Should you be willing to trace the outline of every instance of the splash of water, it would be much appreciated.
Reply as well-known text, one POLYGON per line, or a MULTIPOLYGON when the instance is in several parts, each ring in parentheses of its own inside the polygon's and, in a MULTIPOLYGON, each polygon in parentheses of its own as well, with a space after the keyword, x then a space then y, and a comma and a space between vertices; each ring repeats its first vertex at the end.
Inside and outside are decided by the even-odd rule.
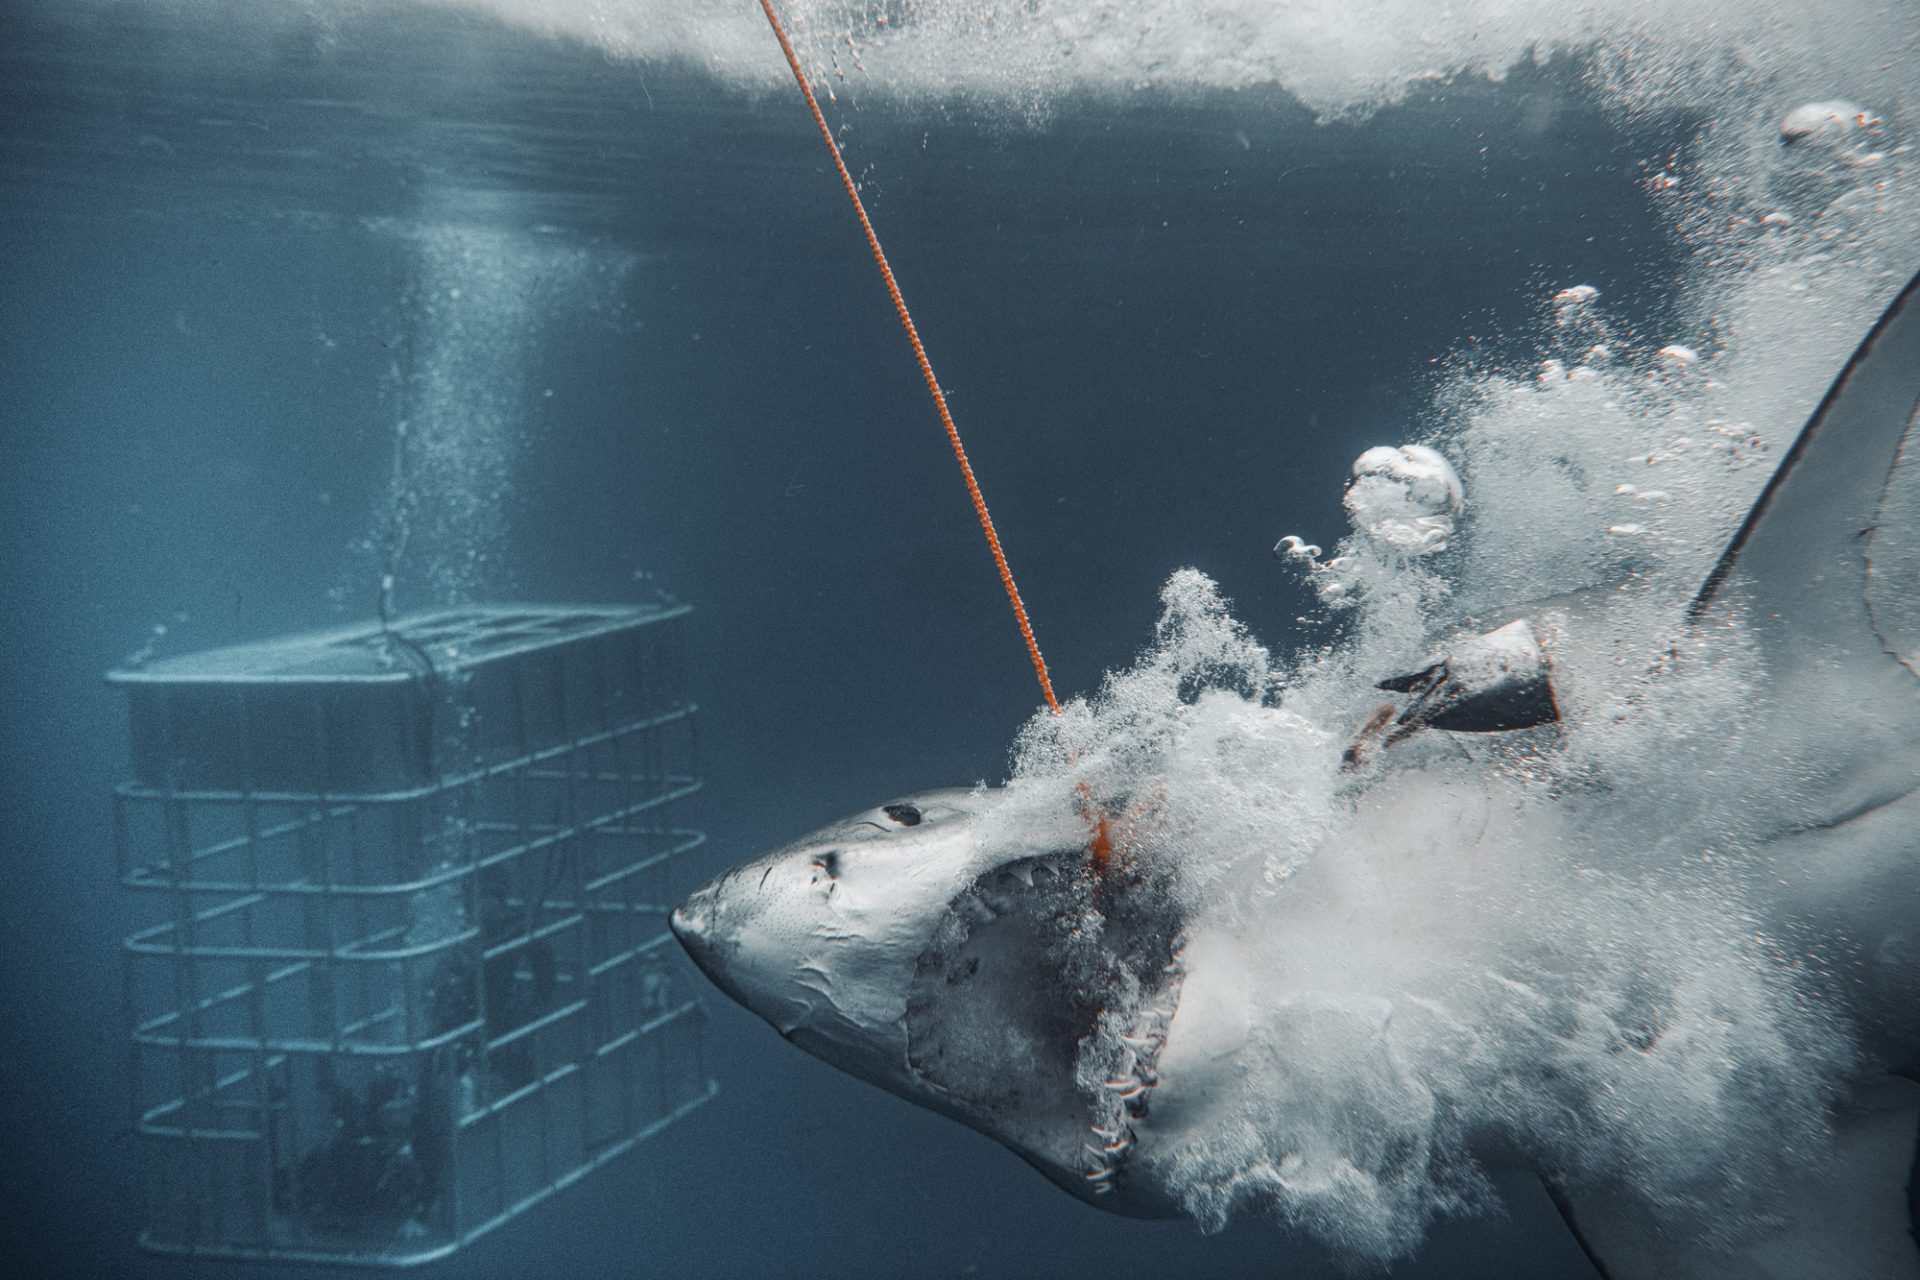
MULTIPOLYGON (((1407 436, 1449 454, 1474 498, 1463 523, 1433 557, 1357 557, 1345 644, 1280 660, 1247 633, 1203 576, 1185 571, 1168 584, 1160 630, 1136 664, 1023 732, 1014 753, 1015 788, 984 836, 1069 809, 1083 780, 1099 804, 1140 815, 1131 855, 1160 868, 1190 926, 1238 937, 1255 980, 1250 1067, 1205 1133, 1167 1157, 1188 1210, 1209 1226, 1252 1211, 1302 1224, 1351 1259, 1379 1262, 1410 1252, 1434 1216, 1484 1204, 1485 1183, 1471 1152, 1489 1143, 1568 1180, 1625 1187, 1666 1222, 1735 1237, 1767 1216, 1770 1175, 1819 1144, 1849 1041, 1812 1000, 1784 947, 1754 931, 1744 819, 1711 784, 1738 740, 1758 677, 1750 653, 1679 636, 1677 612, 1859 334, 1912 269, 1920 222, 1913 141, 1920 110, 1920 29, 1873 3, 1751 5, 1747 0, 1383 3, 1150 0, 1123 8, 1095 0, 792 0, 784 6, 815 76, 838 95, 968 100, 1033 123, 1070 95, 1204 95, 1278 84, 1326 119, 1367 114, 1434 78, 1489 75, 1567 50, 1590 91, 1629 132, 1644 117, 1682 111, 1704 123, 1684 156, 1649 157, 1644 183, 1685 263, 1675 332, 1639 334, 1616 317, 1634 309, 1566 280, 1543 290, 1537 355, 1526 367, 1455 369, 1407 436), (1593 643, 1635 672, 1658 668, 1684 642, 1690 660, 1658 682, 1570 684, 1564 741, 1459 746, 1408 743, 1420 763, 1358 789, 1338 769, 1339 746, 1376 699, 1369 681, 1418 661, 1437 633, 1479 611, 1618 580, 1632 584, 1593 643)), ((781 68, 751 6, 692 7, 660 0, 472 0, 519 23, 591 39, 619 57, 692 63, 746 92, 777 90, 781 68)))
MULTIPOLYGON (((1411 1253, 1436 1215, 1485 1207, 1491 1194, 1474 1152, 1491 1148, 1576 1183, 1621 1185, 1676 1228, 1736 1238, 1768 1214, 1767 1185, 1821 1143, 1836 1081, 1850 1061, 1847 1034, 1807 994, 1783 948, 1754 932, 1738 816, 1716 793, 1692 785, 1737 738, 1756 669, 1735 645, 1656 685, 1639 684, 1634 718, 1579 708, 1565 744, 1462 748, 1436 740, 1401 748, 1403 768, 1358 782, 1338 769, 1339 736, 1374 696, 1348 655, 1320 654, 1283 664, 1250 639, 1207 578, 1189 569, 1170 580, 1154 645, 1060 719, 1037 715, 1016 748, 1016 786, 985 828, 986 841, 1073 806, 1081 779, 1104 804, 1142 814, 1127 852, 1148 878, 1170 881, 1187 933, 1231 937, 1246 967, 1251 1037, 1205 1128, 1157 1155, 1193 1217, 1210 1228, 1246 1214, 1276 1217, 1315 1233, 1345 1258, 1377 1264, 1411 1253), (1691 743, 1676 728, 1715 726, 1691 743)), ((1107 1048, 1094 1034, 1082 1052, 1097 1061, 1107 1048)))
MULTIPOLYGON (((1780 109, 1841 97, 1879 107, 1908 85, 1920 34, 1875 2, 1757 5, 1738 0, 1650 3, 1646 0, 1461 0, 1439 8, 1413 0, 1381 0, 1359 8, 1339 0, 1143 0, 1123 6, 1092 0, 790 0, 779 6, 820 81, 839 90, 903 97, 963 96, 1041 115, 1068 94, 1230 90, 1277 83, 1326 117, 1364 113, 1396 100, 1421 81, 1461 74, 1502 75, 1514 65, 1561 50, 1602 49, 1604 87, 1630 108, 1700 101, 1768 83, 1794 98, 1780 109)), ((691 6, 668 0, 466 0, 470 5, 535 30, 589 40, 619 57, 693 64, 741 88, 778 89, 783 68, 754 5, 691 6)))

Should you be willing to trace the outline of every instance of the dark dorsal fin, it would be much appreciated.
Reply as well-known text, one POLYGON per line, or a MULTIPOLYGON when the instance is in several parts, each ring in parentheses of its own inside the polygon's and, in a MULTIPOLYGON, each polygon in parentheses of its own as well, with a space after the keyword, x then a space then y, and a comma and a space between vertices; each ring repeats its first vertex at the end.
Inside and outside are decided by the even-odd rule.
POLYGON ((1831 623, 1833 607, 1859 608, 1864 598, 1865 555, 1861 538, 1874 527, 1887 485, 1920 401, 1920 275, 1899 293, 1836 378, 1690 605, 1689 618, 1699 622, 1737 585, 1741 604, 1753 609, 1755 619, 1777 619, 1791 630, 1831 623))
POLYGON ((1920 790, 1920 565, 1920 444, 1913 426, 1920 399, 1920 277, 1900 291, 1836 378, 1697 595, 1687 615, 1696 626, 1736 620, 1758 648, 1767 687, 1755 706, 1753 769, 1775 768, 1776 783, 1797 795, 1790 808, 1765 819, 1788 829, 1834 828, 1920 790))

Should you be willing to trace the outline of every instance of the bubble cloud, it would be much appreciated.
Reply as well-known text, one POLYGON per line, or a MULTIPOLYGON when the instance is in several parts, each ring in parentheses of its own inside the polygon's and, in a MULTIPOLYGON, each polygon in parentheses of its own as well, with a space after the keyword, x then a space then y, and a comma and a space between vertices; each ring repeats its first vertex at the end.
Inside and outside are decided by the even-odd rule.
POLYGON ((1445 549, 1464 506, 1464 488, 1454 468, 1439 451, 1423 445, 1404 445, 1397 448, 1377 447, 1365 451, 1352 465, 1352 478, 1342 502, 1355 529, 1376 543, 1399 554, 1425 556, 1445 549))

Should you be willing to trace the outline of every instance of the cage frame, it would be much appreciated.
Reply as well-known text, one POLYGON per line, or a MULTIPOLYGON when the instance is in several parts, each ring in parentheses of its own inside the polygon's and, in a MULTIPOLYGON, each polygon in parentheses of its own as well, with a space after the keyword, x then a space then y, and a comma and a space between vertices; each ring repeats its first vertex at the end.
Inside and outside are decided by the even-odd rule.
POLYGON ((134 1131, 157 1165, 186 1167, 189 1193, 163 1225, 161 1172, 152 1174, 142 1248, 192 1257, 403 1267, 442 1259, 531 1209, 703 1105, 718 1093, 703 1056, 701 999, 676 992, 663 872, 704 845, 704 834, 675 821, 674 807, 699 791, 696 706, 684 693, 684 604, 666 599, 645 607, 483 606, 221 650, 107 675, 134 695, 135 777, 112 792, 115 869, 126 896, 162 906, 122 942, 134 1131), (342 1150, 362 1168, 368 1150, 432 1188, 419 1212, 367 1220, 365 1232, 324 1225, 340 1215, 311 1210, 309 1161, 342 1150), (321 770, 309 788, 255 785, 253 687, 308 692, 321 770), (241 745, 236 777, 177 776, 173 702, 212 690, 236 716, 207 722, 241 745), (340 726, 325 697, 329 685, 386 688, 385 712, 426 718, 426 732, 407 724, 337 775, 340 726), (382 668, 340 676, 260 671, 273 653, 380 646, 382 668), (363 876, 361 822, 394 824, 393 857, 419 853, 413 875, 363 876), (482 662, 505 680, 508 734, 475 731, 472 683, 482 662), (593 716, 569 708, 569 662, 584 652, 603 683, 593 716), (494 644, 479 658, 446 635, 465 623, 539 632, 494 644), (231 1176, 253 1183, 204 1230, 194 1199, 231 1176), (640 693, 617 699, 606 668, 629 645, 640 693), (328 1146, 299 1131, 323 1092, 336 1108, 328 1146), (528 707, 545 662, 553 722, 537 733, 528 707), (515 986, 529 975, 543 1005, 510 1022, 515 986), (343 1019, 342 982, 385 990, 360 999, 368 1011, 343 1019), (303 939, 255 936, 277 913, 299 921, 303 939), (422 902, 459 923, 416 939, 422 902), (508 1146, 538 1155, 532 1178, 509 1175, 508 1146), (470 1000, 467 1016, 428 1020, 441 999, 470 1000), (154 972, 172 976, 170 1005, 143 992, 154 972), (277 989, 303 983, 308 1001, 267 1008, 277 989), (333 865, 342 825, 354 864, 344 879, 333 865), (171 1061, 177 1087, 156 1093, 149 1072, 171 1061), (285 844, 289 865, 263 876, 263 852, 285 844), (241 1031, 208 1029, 236 1007, 241 1031), (611 1121, 595 1088, 615 1092, 611 1121), (338 1080, 366 1076, 364 1097, 338 1080), (241 980, 207 985, 225 967, 241 980), (210 1117, 251 1117, 234 1128, 210 1117), (363 785, 334 790, 336 775, 363 785), (227 834, 201 841, 203 825, 227 834))

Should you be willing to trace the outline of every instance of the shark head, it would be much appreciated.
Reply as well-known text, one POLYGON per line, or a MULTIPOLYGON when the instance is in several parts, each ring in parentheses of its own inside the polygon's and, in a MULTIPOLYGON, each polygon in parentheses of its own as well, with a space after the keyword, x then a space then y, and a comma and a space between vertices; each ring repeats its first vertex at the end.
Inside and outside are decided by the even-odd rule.
POLYGON ((1054 827, 983 838, 983 819, 1005 793, 985 788, 923 792, 852 815, 727 872, 692 894, 671 916, 672 929, 695 963, 730 997, 760 1016, 796 1046, 871 1083, 960 1120, 1007 1145, 1072 1194, 1122 1212, 1158 1216, 1171 1209, 1147 1187, 1115 1176, 1154 1079, 1152 1053, 1163 1042, 1177 991, 1170 920, 1145 885, 1118 895, 1097 884, 1087 865, 1085 823, 1069 813, 1054 827))
POLYGON ((691 895, 671 916, 672 930, 698 965, 722 990, 769 1022, 786 1038, 830 1062, 894 1091, 907 1089, 904 1014, 918 960, 952 901, 986 868, 974 836, 982 798, 955 788, 916 795, 847 817, 729 871, 691 895))

